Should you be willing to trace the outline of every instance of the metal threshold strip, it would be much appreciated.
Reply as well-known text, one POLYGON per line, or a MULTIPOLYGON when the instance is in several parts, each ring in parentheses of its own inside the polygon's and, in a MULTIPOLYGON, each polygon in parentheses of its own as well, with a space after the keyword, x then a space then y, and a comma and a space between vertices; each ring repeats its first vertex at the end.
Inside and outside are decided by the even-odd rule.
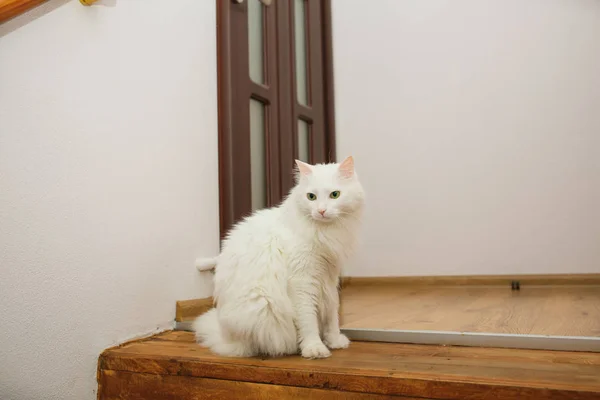
POLYGON ((471 332, 431 331, 401 330, 386 330, 349 328, 341 330, 352 340, 421 344, 466 346, 477 347, 486 347, 509 348, 573 351, 600 352, 600 337, 560 336, 521 334, 485 333, 471 332))
MULTIPOLYGON (((351 340, 398 343, 463 346, 478 347, 507 348, 567 351, 600 352, 600 337, 563 336, 516 334, 438 331, 394 330, 350 328, 342 328, 342 332, 346 334, 351 340)), ((191 331, 191 322, 176 322, 175 330, 191 331)))

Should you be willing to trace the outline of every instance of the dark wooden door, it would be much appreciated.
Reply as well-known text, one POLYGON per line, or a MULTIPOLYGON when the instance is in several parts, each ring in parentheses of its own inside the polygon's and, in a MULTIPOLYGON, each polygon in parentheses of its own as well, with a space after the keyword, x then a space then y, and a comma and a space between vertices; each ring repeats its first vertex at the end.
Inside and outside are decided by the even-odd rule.
POLYGON ((293 185, 294 158, 313 163, 333 161, 335 157, 330 12, 330 2, 318 0, 217 0, 218 22, 219 127, 221 236, 237 221, 254 210, 278 204, 293 185))

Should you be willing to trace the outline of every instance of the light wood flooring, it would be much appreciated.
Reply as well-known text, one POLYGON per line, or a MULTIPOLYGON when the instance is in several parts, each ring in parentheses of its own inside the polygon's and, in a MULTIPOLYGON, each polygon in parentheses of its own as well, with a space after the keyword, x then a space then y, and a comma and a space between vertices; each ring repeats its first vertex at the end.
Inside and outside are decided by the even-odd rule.
POLYGON ((341 320, 343 328, 355 328, 473 332, 600 337, 600 285, 521 286, 520 291, 511 291, 510 286, 411 286, 391 284, 358 284, 344 287, 341 292, 342 301, 341 320))

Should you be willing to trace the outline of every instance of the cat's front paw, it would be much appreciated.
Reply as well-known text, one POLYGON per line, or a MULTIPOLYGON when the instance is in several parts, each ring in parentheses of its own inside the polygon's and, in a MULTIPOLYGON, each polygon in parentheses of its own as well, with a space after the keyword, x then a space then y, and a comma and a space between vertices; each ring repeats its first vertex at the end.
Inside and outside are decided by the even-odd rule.
POLYGON ((331 349, 343 349, 348 348, 350 344, 350 340, 345 335, 341 333, 337 333, 337 334, 330 335, 326 337, 325 338, 324 342, 327 347, 331 349))
POLYGON ((308 346, 303 347, 301 353, 302 357, 311 359, 320 358, 326 358, 331 356, 331 353, 327 347, 323 343, 319 342, 315 342, 307 345, 308 346))

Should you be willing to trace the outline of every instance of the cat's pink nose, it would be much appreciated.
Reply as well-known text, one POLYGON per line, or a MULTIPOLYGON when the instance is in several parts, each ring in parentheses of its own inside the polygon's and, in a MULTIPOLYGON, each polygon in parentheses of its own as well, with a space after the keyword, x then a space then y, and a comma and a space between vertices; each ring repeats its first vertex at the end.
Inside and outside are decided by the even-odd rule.
POLYGON ((323 217, 326 211, 325 209, 318 209, 319 215, 320 213, 323 217))

